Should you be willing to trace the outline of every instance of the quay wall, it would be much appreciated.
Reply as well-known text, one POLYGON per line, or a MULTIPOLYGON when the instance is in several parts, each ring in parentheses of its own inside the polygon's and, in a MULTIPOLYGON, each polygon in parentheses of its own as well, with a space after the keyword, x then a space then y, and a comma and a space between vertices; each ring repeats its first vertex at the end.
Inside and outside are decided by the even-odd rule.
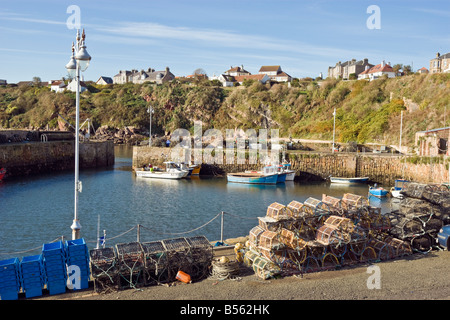
MULTIPOLYGON (((330 176, 349 177, 361 177, 368 176, 370 180, 387 186, 393 185, 396 179, 405 179, 421 183, 440 183, 449 181, 448 160, 445 165, 442 159, 437 158, 426 164, 415 164, 408 160, 409 156, 386 154, 356 153, 341 153, 307 152, 289 152, 285 155, 296 172, 296 180, 321 180, 326 179, 330 176)), ((133 151, 132 169, 141 168, 144 164, 162 165, 164 161, 171 159, 172 148, 168 148, 141 146, 134 146, 133 151)), ((227 163, 224 152, 224 157, 221 164, 202 164, 201 174, 223 174, 248 170, 260 170, 262 163, 252 164, 247 160, 244 164, 238 164, 236 158, 233 164, 227 163)))
MULTIPOLYGON (((25 176, 40 173, 69 170, 74 169, 75 141, 49 141, 47 142, 36 142, 0 144, 0 167, 7 167, 7 172, 6 177, 21 176, 25 176)), ((114 164, 114 145, 112 141, 107 141, 103 142, 80 142, 79 146, 80 164, 80 169, 102 167, 110 166, 114 164)))

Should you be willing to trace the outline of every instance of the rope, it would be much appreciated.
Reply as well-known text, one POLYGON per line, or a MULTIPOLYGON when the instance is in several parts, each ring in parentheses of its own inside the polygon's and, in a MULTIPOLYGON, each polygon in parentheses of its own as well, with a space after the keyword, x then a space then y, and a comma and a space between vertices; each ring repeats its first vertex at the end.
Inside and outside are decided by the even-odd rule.
POLYGON ((224 263, 213 261, 212 263, 212 267, 211 274, 209 278, 213 280, 224 280, 228 279, 235 280, 242 280, 240 279, 242 278, 238 277, 240 271, 239 264, 237 261, 232 261, 224 263))

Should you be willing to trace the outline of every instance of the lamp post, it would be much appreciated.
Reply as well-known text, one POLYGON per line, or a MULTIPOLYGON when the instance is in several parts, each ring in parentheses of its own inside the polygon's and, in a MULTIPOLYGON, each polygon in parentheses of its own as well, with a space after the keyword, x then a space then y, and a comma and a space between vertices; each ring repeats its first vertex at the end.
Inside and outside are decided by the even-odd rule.
POLYGON ((147 111, 150 115, 150 123, 149 132, 150 130, 149 135, 149 147, 151 147, 152 143, 152 115, 154 112, 154 110, 151 105, 150 105, 148 109, 147 110, 147 111))
POLYGON ((81 37, 78 29, 77 31, 76 44, 72 43, 72 55, 70 60, 66 67, 70 78, 75 78, 76 82, 76 115, 75 138, 75 186, 74 219, 71 226, 72 232, 72 239, 75 240, 80 238, 80 232, 81 226, 78 219, 78 193, 81 192, 82 185, 79 179, 79 118, 80 84, 80 71, 84 72, 88 68, 91 58, 91 56, 87 53, 85 43, 85 35, 84 28, 81 37))

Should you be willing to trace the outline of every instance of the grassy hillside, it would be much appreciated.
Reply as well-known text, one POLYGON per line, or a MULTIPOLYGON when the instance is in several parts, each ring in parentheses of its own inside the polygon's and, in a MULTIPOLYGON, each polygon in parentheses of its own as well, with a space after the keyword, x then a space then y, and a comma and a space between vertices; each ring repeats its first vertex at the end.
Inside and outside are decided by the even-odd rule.
MULTIPOLYGON (((80 119, 92 118, 95 127, 106 125, 113 127, 134 126, 148 130, 149 125, 148 104, 143 97, 147 94, 153 98, 152 105, 155 110, 153 118, 152 131, 162 133, 179 128, 193 129, 194 120, 202 120, 204 130, 211 128, 237 128, 248 129, 275 128, 280 130, 280 136, 298 138, 331 139, 333 130, 333 111, 336 107, 336 138, 338 142, 374 142, 397 144, 399 139, 401 110, 405 110, 403 117, 403 142, 412 146, 415 132, 429 128, 439 128, 450 124, 450 74, 420 75, 416 74, 393 79, 379 79, 375 81, 343 81, 327 79, 319 83, 311 80, 296 81, 292 87, 282 84, 267 86, 256 82, 233 88, 222 88, 209 81, 202 81, 191 84, 177 81, 159 86, 148 84, 137 85, 133 84, 100 86, 90 85, 89 90, 81 94, 80 119)), ((73 123, 74 119, 75 94, 70 92, 55 93, 44 87, 0 87, 0 127, 8 128, 57 128, 57 112, 73 123)))

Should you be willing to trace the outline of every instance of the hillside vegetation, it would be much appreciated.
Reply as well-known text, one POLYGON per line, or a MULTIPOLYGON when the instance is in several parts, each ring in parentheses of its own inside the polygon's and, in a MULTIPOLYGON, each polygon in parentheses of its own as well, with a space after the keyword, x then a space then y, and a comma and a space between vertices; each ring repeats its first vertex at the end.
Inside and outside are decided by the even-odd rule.
MULTIPOLYGON (((206 80, 188 84, 177 81, 158 86, 149 84, 133 84, 98 86, 90 83, 89 90, 81 94, 80 111, 81 122, 88 117, 92 120, 95 128, 102 126, 121 128, 130 125, 148 132, 149 124, 148 103, 143 97, 147 95, 153 99, 151 103, 155 111, 153 115, 152 132, 162 134, 180 127, 193 131, 194 120, 202 120, 204 130, 209 128, 224 129, 259 129, 264 128, 279 129, 281 137, 324 139, 333 139, 333 111, 336 107, 336 141, 341 142, 355 141, 359 143, 375 142, 398 145, 400 130, 400 114, 403 109, 403 142, 411 147, 414 142, 414 135, 417 131, 446 126, 450 123, 450 74, 421 75, 417 74, 392 79, 380 79, 370 82, 363 80, 345 81, 329 79, 319 82, 308 80, 295 81, 290 88, 285 84, 264 85, 257 82, 249 82, 242 86, 231 88, 224 88, 206 80)), ((58 113, 74 124, 75 112, 75 92, 53 93, 46 87, 4 87, 0 88, 0 127, 5 128, 58 128, 58 113)))

